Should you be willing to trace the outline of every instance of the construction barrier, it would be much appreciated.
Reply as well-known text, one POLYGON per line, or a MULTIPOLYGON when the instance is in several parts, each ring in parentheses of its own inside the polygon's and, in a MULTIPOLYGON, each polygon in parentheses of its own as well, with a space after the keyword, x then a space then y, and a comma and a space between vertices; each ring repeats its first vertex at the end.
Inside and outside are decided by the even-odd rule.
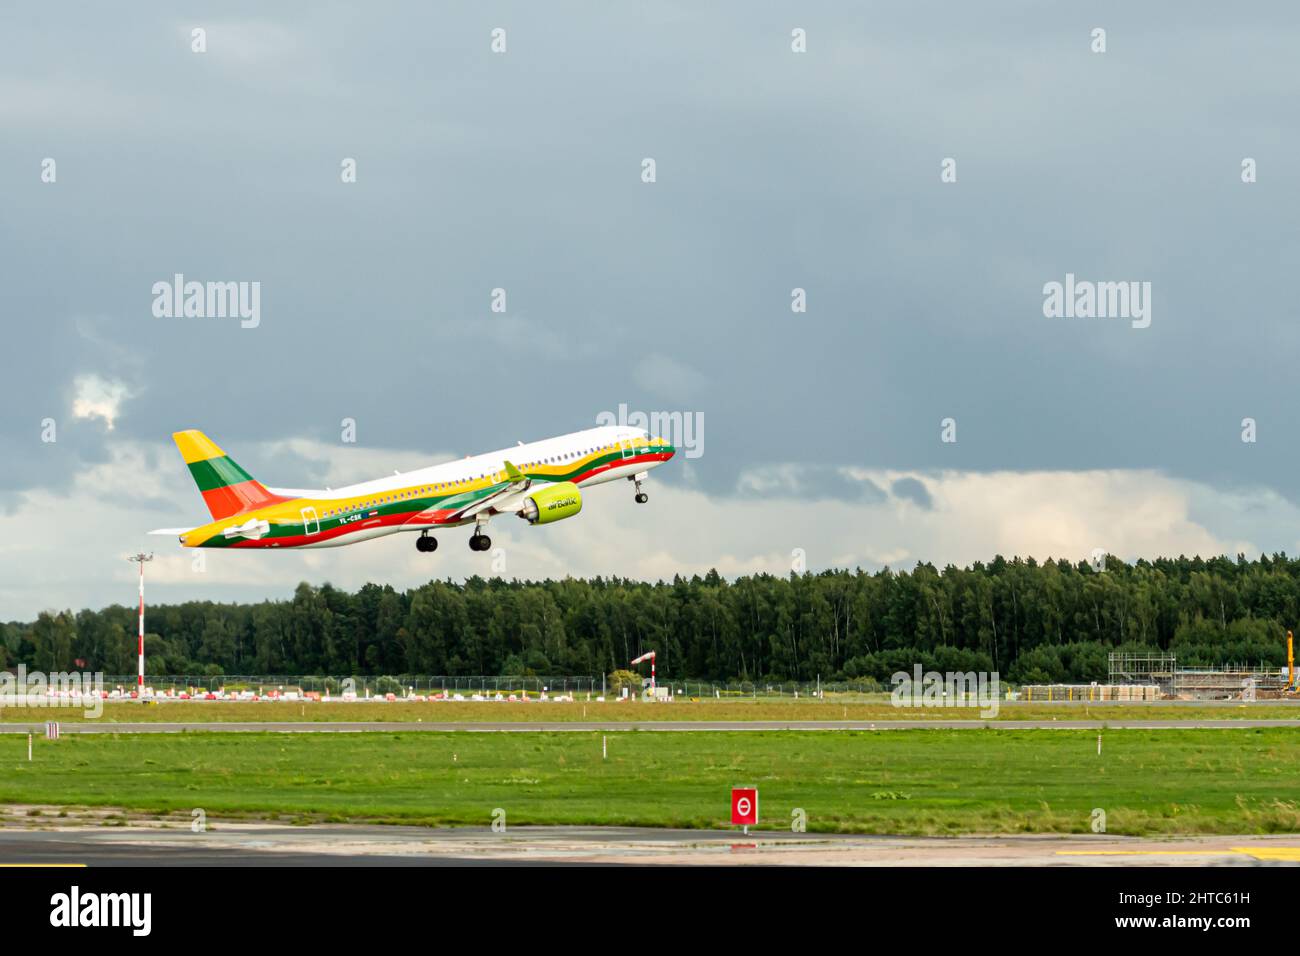
POLYGON ((1023 685, 1020 690, 1020 699, 1031 702, 1073 702, 1156 701, 1162 698, 1161 689, 1155 685, 1071 684, 1052 684, 1048 685, 1023 685))

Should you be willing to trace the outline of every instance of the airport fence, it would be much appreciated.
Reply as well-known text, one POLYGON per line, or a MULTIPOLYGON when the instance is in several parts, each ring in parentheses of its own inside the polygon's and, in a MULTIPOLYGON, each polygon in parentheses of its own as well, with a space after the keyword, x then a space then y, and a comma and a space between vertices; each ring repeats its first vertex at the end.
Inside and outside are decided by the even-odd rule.
MULTIPOLYGON (((491 699, 515 697, 592 699, 615 696, 606 679, 598 675, 364 675, 340 676, 302 675, 220 675, 146 675, 146 685, 153 694, 199 696, 210 694, 300 698, 310 696, 381 698, 444 697, 454 699, 491 699)), ((658 677, 659 696, 699 700, 792 699, 865 696, 888 693, 889 688, 873 680, 845 682, 705 681, 658 677)), ((129 695, 136 687, 136 675, 112 675, 104 677, 104 687, 118 696, 129 695)))

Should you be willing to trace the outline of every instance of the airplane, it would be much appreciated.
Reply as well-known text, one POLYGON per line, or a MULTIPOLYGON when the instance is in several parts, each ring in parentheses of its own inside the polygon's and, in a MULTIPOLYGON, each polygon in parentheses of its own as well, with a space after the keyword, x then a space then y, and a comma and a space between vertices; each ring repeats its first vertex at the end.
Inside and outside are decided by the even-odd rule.
POLYGON ((172 436, 214 520, 193 528, 158 528, 149 534, 176 535, 183 547, 250 549, 337 547, 399 532, 418 532, 416 550, 432 553, 439 546, 431 531, 473 524, 470 550, 487 551, 492 543, 485 530, 492 517, 511 513, 536 526, 578 515, 583 506, 582 488, 623 478, 635 484, 635 502, 645 504, 649 497, 641 487, 650 470, 672 459, 676 449, 665 440, 628 426, 603 426, 474 456, 335 489, 301 490, 268 487, 255 480, 199 429, 179 431, 172 436))

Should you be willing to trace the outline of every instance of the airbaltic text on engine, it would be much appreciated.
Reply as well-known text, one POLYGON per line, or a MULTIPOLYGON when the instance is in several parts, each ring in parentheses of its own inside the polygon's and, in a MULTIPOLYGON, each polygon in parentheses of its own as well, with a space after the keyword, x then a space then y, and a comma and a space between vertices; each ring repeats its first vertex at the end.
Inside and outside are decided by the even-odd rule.
POLYGON ((582 497, 579 488, 571 482, 560 482, 543 488, 530 494, 524 499, 521 516, 531 524, 546 524, 579 514, 582 506, 582 497))

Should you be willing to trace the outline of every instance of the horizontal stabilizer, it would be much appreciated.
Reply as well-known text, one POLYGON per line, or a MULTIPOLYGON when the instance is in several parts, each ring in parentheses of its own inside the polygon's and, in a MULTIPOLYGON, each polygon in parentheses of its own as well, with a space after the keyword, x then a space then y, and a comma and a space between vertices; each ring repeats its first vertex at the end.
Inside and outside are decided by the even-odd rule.
POLYGON ((252 540, 257 540, 270 533, 270 523, 263 519, 251 519, 239 526, 231 526, 223 529, 223 535, 227 540, 240 537, 252 540))
POLYGON ((193 529, 186 527, 180 528, 166 528, 156 529, 146 532, 150 535, 165 535, 178 536, 186 533, 193 529))

